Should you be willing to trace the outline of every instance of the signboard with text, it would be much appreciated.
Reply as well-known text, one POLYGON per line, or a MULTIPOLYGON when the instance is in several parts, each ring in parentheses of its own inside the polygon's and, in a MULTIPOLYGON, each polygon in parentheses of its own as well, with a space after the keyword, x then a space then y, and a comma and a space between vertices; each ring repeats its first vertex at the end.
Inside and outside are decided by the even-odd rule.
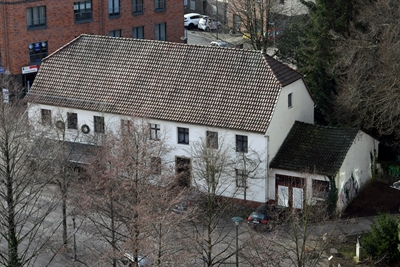
POLYGON ((37 65, 34 65, 30 66, 22 67, 22 74, 25 74, 34 73, 38 71, 38 67, 37 65))

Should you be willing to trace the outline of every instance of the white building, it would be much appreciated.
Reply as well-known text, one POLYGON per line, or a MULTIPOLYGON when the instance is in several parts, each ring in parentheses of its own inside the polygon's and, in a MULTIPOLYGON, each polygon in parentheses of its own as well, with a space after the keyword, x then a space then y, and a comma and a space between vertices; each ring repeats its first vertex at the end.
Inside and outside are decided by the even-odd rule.
MULTIPOLYGON (((269 174, 269 163, 275 156, 295 122, 313 123, 314 102, 301 74, 263 53, 229 48, 210 47, 145 40, 87 35, 81 35, 45 59, 42 64, 31 90, 27 96, 29 103, 29 119, 38 127, 52 127, 51 121, 57 121, 56 126, 64 128, 72 140, 80 133, 79 142, 85 142, 93 136, 103 134, 106 128, 119 129, 124 122, 133 116, 147 118, 151 124, 154 133, 158 131, 167 133, 167 143, 174 148, 166 160, 173 162, 185 162, 193 166, 197 162, 191 159, 190 147, 201 139, 218 136, 219 144, 230 146, 233 154, 248 153, 253 152, 258 155, 261 162, 256 173, 244 188, 242 170, 233 168, 224 183, 224 194, 230 196, 236 191, 235 197, 241 199, 246 190, 246 199, 257 202, 276 200, 274 174, 269 174)), ((196 178, 191 174, 191 184, 196 178)))

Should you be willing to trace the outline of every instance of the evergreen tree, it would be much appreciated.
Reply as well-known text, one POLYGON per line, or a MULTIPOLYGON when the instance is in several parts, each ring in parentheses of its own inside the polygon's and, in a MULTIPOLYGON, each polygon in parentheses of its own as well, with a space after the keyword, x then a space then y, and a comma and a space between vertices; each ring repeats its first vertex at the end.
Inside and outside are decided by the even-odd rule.
POLYGON ((347 35, 350 22, 353 16, 353 4, 355 0, 318 0, 314 3, 306 0, 299 0, 309 8, 310 21, 304 25, 307 25, 303 30, 304 37, 300 44, 297 54, 297 64, 299 71, 305 75, 305 79, 313 95, 317 105, 315 116, 316 122, 322 124, 335 124, 332 118, 333 110, 332 98, 336 93, 336 85, 334 77, 328 73, 329 66, 334 59, 333 49, 335 42, 331 31, 345 36, 347 35))

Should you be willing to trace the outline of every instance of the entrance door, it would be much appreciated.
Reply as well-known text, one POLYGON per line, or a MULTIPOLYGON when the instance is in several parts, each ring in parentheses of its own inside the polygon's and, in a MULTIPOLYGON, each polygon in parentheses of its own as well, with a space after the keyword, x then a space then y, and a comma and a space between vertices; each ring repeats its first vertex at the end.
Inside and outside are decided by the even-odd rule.
POLYGON ((286 207, 291 207, 297 209, 303 209, 304 194, 307 192, 304 191, 305 185, 305 178, 286 176, 276 174, 276 198, 279 205, 286 207))
POLYGON ((180 186, 189 187, 191 184, 191 165, 190 158, 176 157, 176 173, 178 177, 178 182, 180 186))
POLYGON ((289 207, 289 187, 280 185, 278 185, 278 205, 280 206, 289 207))
POLYGON ((304 208, 303 207, 303 188, 299 188, 293 187, 293 208, 300 209, 304 208))

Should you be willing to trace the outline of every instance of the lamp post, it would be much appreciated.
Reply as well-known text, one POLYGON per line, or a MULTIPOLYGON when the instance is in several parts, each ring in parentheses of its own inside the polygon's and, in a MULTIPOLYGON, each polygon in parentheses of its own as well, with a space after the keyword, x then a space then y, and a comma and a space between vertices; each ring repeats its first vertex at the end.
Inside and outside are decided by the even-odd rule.
POLYGON ((238 254, 238 228, 240 223, 243 219, 240 217, 233 217, 232 220, 235 224, 236 232, 236 267, 240 266, 239 265, 238 254))
POLYGON ((74 257, 74 261, 78 260, 77 259, 77 254, 76 239, 76 230, 77 232, 76 227, 75 219, 75 215, 74 213, 72 218, 73 222, 73 227, 74 231, 73 236, 73 241, 74 257))

